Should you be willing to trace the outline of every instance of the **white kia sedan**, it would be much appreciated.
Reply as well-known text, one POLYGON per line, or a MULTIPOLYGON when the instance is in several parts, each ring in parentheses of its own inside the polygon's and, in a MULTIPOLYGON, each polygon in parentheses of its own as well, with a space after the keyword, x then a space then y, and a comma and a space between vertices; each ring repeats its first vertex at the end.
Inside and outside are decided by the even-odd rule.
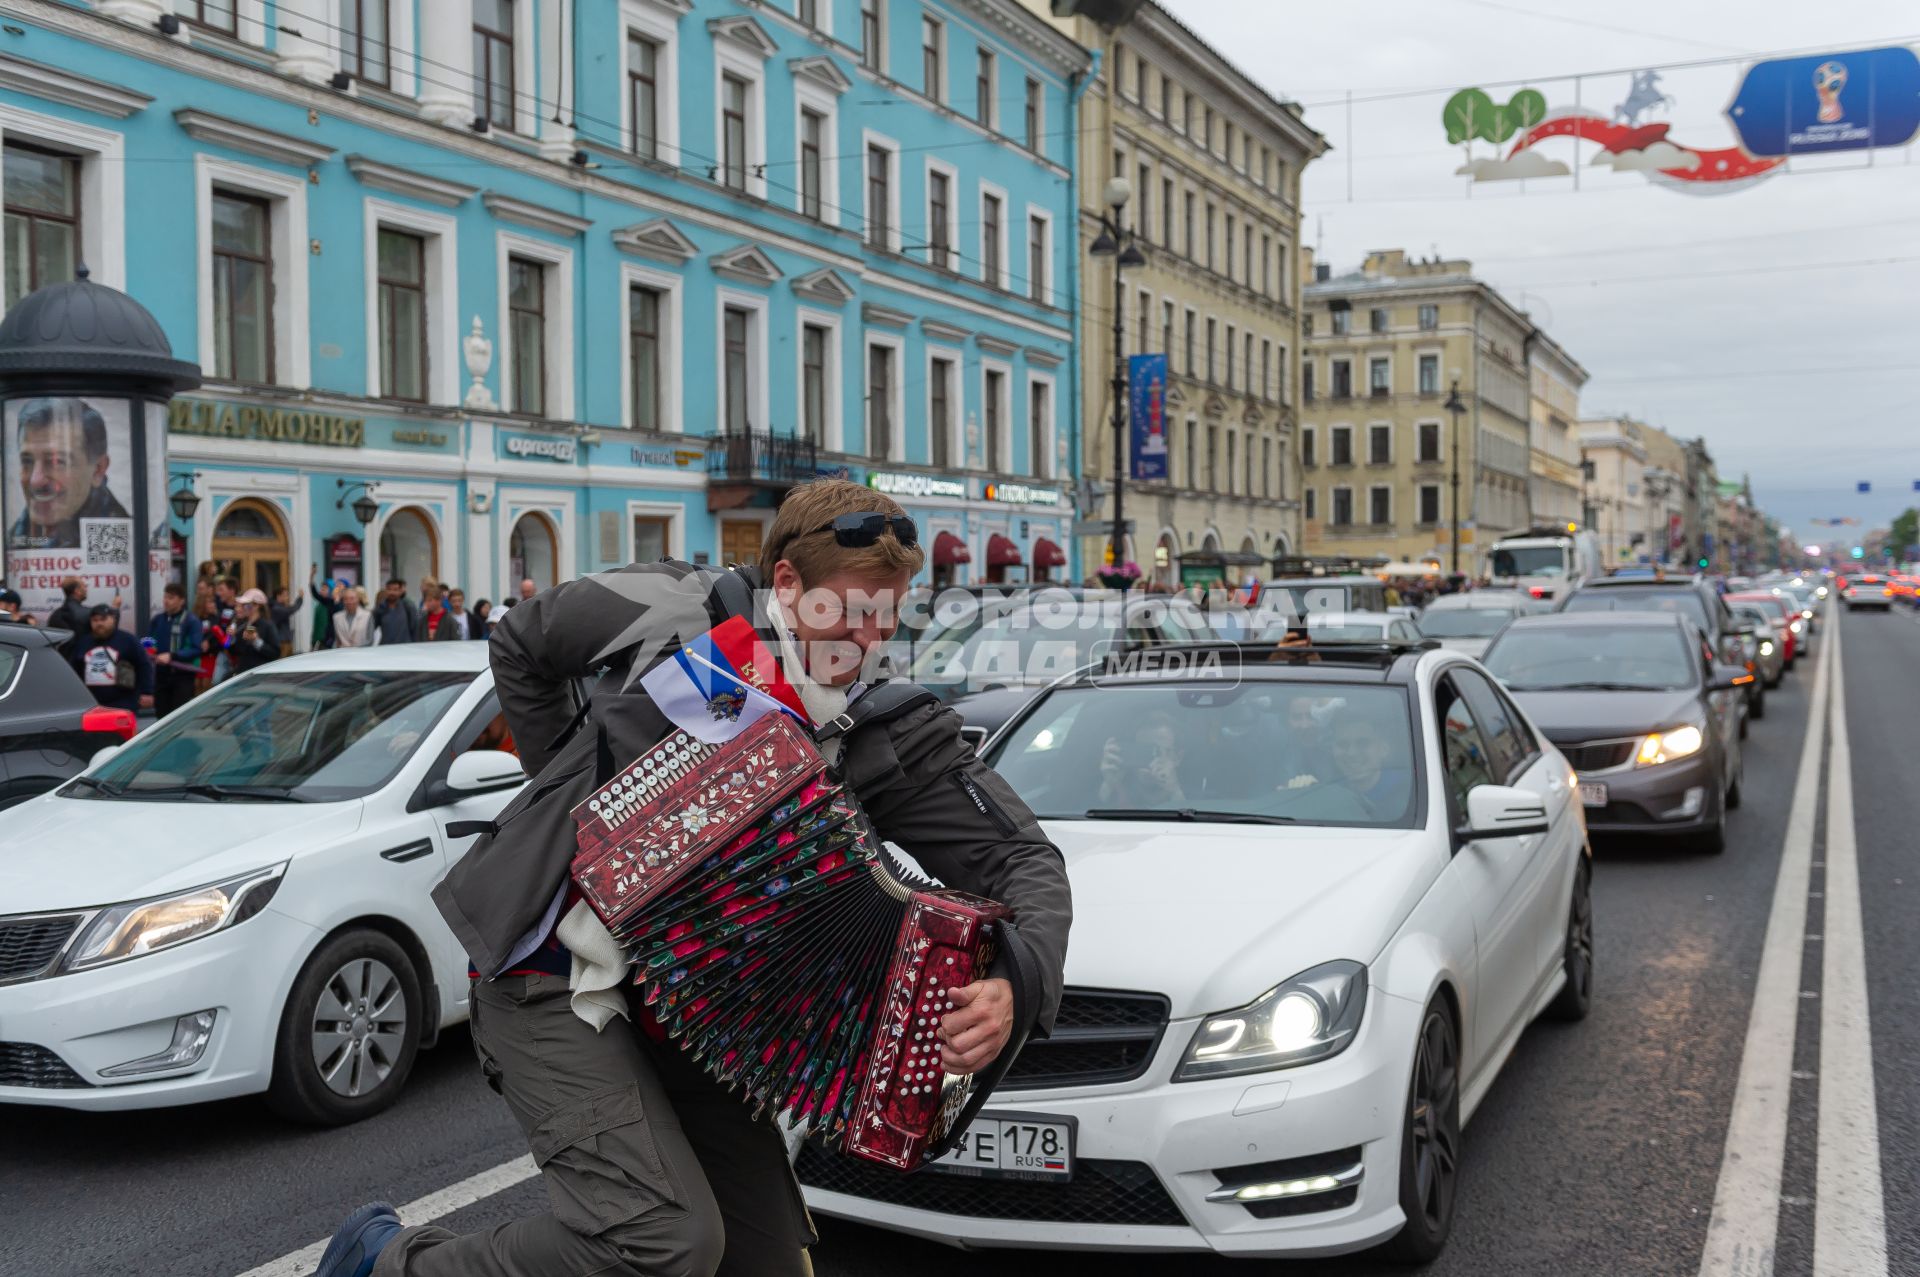
POLYGON ((803 1145, 795 1164, 814 1210, 960 1245, 1215 1253, 1243 1257, 1319 1256, 1384 1245, 1416 1262, 1438 1254, 1453 1222, 1461 1133, 1531 1020, 1585 1016, 1593 973, 1587 837, 1569 766, 1476 662, 1425 647, 1220 653, 1221 661, 1176 673, 1085 674, 1050 687, 993 738, 985 753, 1036 811, 1065 855, 1075 897, 1065 996, 1051 1038, 1029 1044, 984 1113, 944 1162, 908 1177, 803 1145))
POLYGON ((485 643, 411 645, 319 653, 285 659, 224 683, 97 760, 81 777, 11 810, 0 868, 0 1102, 111 1110, 181 1104, 263 1091, 280 1113, 315 1123, 349 1123, 384 1108, 398 1095, 419 1049, 468 1013, 467 960, 428 895, 472 838, 449 836, 450 823, 491 819, 525 781, 492 689, 485 643))

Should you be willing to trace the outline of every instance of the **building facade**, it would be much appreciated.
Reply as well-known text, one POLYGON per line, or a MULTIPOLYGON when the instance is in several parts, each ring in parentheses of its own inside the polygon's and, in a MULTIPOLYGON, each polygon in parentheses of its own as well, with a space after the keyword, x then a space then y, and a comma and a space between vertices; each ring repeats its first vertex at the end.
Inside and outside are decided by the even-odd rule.
POLYGON ((1495 290, 1474 277, 1468 260, 1409 259, 1402 250, 1371 253, 1359 270, 1338 276, 1322 265, 1305 291, 1306 358, 1302 369, 1301 455, 1305 541, 1307 553, 1434 563, 1446 570, 1476 575, 1486 549, 1502 535, 1530 527, 1533 395, 1527 355, 1536 328, 1495 290), (1448 410, 1449 394, 1457 385, 1460 411, 1448 410))
POLYGON ((1649 428, 1628 417, 1594 419, 1581 423, 1580 446, 1592 472, 1587 487, 1588 527, 1600 542, 1602 562, 1611 568, 1649 560, 1649 514, 1646 493, 1647 448, 1644 439, 1649 428))
POLYGON ((1585 369, 1552 338, 1537 329, 1528 345, 1530 384, 1530 488, 1531 518, 1534 525, 1563 526, 1582 521, 1579 431, 1581 390, 1589 377, 1585 369))
MULTIPOLYGON (((1166 478, 1126 481, 1125 519, 1134 526, 1127 554, 1152 580, 1171 585, 1266 574, 1272 557, 1296 551, 1300 537, 1296 434, 1300 313, 1300 178, 1304 166, 1327 149, 1323 137, 1303 123, 1299 106, 1272 97, 1164 9, 1150 0, 1114 35, 1084 18, 1058 20, 1060 28, 1099 54, 1098 68, 1081 106, 1083 151, 1079 167, 1079 249, 1084 253, 1100 234, 1103 213, 1133 231, 1146 263, 1122 269, 1113 255, 1085 257, 1080 309, 1084 417, 1083 466, 1093 487, 1086 514, 1111 521, 1111 480, 1121 444, 1114 429, 1115 306, 1121 319, 1120 355, 1165 355, 1168 375, 1159 403, 1166 478), (1116 214, 1107 201, 1112 179, 1127 182, 1129 197, 1116 214)), ((1092 534, 1082 541, 1082 561, 1092 567, 1105 562, 1107 537, 1092 534)), ((1025 0, 1036 13, 1048 13, 1048 0, 1025 0)))
POLYGON ((454 581, 473 599, 662 554, 720 563, 749 560, 784 491, 816 475, 843 475, 896 494, 920 517, 937 574, 955 580, 1067 573, 1079 384, 1073 330, 1075 89, 1089 56, 1013 0, 630 0, 583 6, 555 0, 291 0, 269 17, 261 2, 23 1, 10 12, 22 34, 0 56, 7 300, 71 273, 78 261, 145 304, 207 385, 174 404, 169 441, 171 483, 202 498, 192 521, 172 525, 178 575, 215 565, 265 587, 321 576, 454 581), (364 493, 376 507, 365 527, 352 514, 364 493))
POLYGON ((1641 423, 1640 438, 1647 454, 1643 470, 1644 497, 1648 526, 1648 540, 1644 548, 1647 562, 1681 567, 1686 561, 1688 512, 1693 498, 1688 486, 1687 451, 1683 444, 1664 430, 1641 423))

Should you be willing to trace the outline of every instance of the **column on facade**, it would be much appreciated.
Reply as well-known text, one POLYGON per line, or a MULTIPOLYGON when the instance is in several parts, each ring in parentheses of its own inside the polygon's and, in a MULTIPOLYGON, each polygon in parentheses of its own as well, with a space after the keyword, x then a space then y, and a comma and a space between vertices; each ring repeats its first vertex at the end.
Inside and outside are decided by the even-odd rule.
POLYGON ((574 64, 571 23, 564 20, 572 7, 554 3, 545 3, 538 7, 539 35, 539 81, 538 100, 540 149, 545 158, 564 162, 576 152, 578 144, 572 120, 572 105, 578 88, 573 82, 574 64))
POLYGON ((421 47, 436 65, 421 67, 419 100, 422 115, 437 123, 449 126, 466 126, 476 115, 472 85, 472 50, 473 36, 470 0, 420 0, 420 25, 421 47))
POLYGON ((326 0, 277 0, 276 53, 279 69, 290 76, 313 83, 322 83, 329 79, 336 69, 330 25, 332 5, 326 0))

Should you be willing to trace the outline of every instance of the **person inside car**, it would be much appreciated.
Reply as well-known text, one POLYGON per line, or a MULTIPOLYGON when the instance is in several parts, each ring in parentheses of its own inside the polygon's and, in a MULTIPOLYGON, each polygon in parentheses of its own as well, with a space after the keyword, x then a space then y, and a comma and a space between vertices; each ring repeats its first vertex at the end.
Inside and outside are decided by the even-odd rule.
POLYGON ((1187 802, 1180 774, 1183 752, 1172 718, 1164 712, 1155 712, 1133 731, 1129 742, 1117 737, 1107 739, 1100 762, 1099 807, 1178 808, 1187 802))
POLYGON ((1394 759, 1388 728, 1373 715, 1348 706, 1334 721, 1329 738, 1330 766, 1323 765, 1316 773, 1297 776, 1281 788, 1299 790, 1326 783, 1354 797, 1372 820, 1392 819, 1404 812, 1412 790, 1412 774, 1402 761, 1394 759))

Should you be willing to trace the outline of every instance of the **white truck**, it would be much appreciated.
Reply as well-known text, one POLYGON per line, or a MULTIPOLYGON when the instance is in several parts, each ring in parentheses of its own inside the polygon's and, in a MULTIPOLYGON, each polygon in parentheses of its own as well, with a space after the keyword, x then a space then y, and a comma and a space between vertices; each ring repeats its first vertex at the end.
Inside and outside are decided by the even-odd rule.
POLYGON ((1587 580, 1601 576, 1604 572, 1598 540, 1586 531, 1569 532, 1563 529, 1535 529, 1502 537, 1487 552, 1486 571, 1490 588, 1518 590, 1539 599, 1558 601, 1587 580))

